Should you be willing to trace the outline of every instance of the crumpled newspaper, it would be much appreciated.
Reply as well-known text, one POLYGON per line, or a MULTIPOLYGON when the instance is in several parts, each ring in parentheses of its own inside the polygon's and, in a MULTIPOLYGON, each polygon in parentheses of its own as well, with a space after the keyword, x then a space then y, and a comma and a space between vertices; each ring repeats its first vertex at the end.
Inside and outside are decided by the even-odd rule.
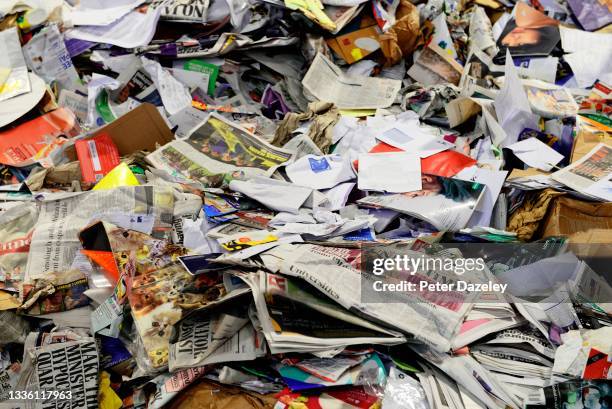
POLYGON ((335 125, 340 120, 340 112, 334 104, 327 102, 313 102, 308 105, 308 112, 300 113, 288 113, 283 120, 277 129, 272 144, 276 146, 282 146, 291 139, 291 133, 300 126, 300 123, 309 120, 313 121, 309 128, 308 135, 312 140, 324 153, 328 153, 332 142, 332 132, 335 125))

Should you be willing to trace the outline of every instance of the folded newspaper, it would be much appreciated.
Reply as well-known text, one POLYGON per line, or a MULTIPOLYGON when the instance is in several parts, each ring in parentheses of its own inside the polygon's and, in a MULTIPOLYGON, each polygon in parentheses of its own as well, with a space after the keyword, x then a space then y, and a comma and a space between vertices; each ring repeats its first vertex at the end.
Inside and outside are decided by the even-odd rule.
POLYGON ((220 174, 225 174, 230 178, 252 177, 256 175, 269 175, 279 166, 289 161, 292 157, 292 152, 272 146, 259 138, 215 113, 211 113, 204 123, 197 123, 186 138, 173 141, 147 156, 147 160, 155 166, 168 172, 172 175, 203 182, 209 177, 220 174))

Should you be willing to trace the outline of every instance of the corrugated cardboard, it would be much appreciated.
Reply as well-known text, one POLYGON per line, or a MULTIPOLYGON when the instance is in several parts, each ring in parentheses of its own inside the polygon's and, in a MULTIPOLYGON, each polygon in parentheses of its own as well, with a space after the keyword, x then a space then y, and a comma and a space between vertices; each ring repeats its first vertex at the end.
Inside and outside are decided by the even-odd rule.
POLYGON ((569 238, 569 249, 578 257, 583 260, 595 271, 599 271, 604 272, 609 275, 610 269, 610 264, 612 261, 612 231, 609 229, 588 229, 590 230, 574 233, 569 238))
POLYGON ((598 238, 605 239, 612 244, 612 203, 592 203, 574 199, 567 197, 559 197, 553 202, 543 227, 543 237, 559 235, 564 236, 576 235, 577 233, 586 232, 592 229, 607 230, 608 233, 598 234, 598 238))
POLYGON ((152 104, 144 103, 111 123, 97 130, 93 135, 108 134, 116 145, 121 156, 128 155, 140 150, 146 150, 152 153, 156 148, 156 144, 163 145, 175 139, 174 136, 164 120, 157 110, 152 104))
POLYGON ((599 244, 607 244, 612 243, 612 231, 609 229, 589 229, 589 230, 576 233, 570 236, 570 242, 580 244, 592 243, 599 244))

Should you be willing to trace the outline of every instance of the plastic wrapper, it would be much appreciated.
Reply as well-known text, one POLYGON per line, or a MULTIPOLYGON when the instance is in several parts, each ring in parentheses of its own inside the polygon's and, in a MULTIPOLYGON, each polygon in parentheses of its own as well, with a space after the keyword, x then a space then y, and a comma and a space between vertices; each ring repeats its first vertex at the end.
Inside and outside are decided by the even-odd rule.
POLYGON ((349 368, 343 367, 337 370, 336 374, 325 371, 334 369, 334 363, 339 363, 339 360, 334 358, 328 360, 314 361, 304 361, 293 363, 289 361, 289 365, 283 365, 278 368, 279 373, 285 382, 292 391, 300 391, 312 389, 318 389, 323 387, 352 385, 355 386, 364 386, 383 385, 386 379, 385 369, 378 355, 372 354, 349 368))
POLYGON ((300 405, 304 408, 309 409, 330 409, 334 408, 351 409, 370 409, 380 404, 378 396, 369 393, 362 387, 353 387, 355 388, 342 389, 325 391, 319 394, 311 394, 293 393, 288 390, 283 391, 276 395, 278 398, 278 405, 274 408, 289 409, 296 405, 300 405))
POLYGON ((385 387, 382 404, 382 409, 426 409, 429 407, 423 390, 418 381, 401 371, 395 368, 391 368, 385 387))
POLYGON ((139 186, 140 184, 130 169, 125 163, 121 163, 115 167, 106 175, 94 186, 92 190, 104 190, 111 189, 124 186, 139 186))

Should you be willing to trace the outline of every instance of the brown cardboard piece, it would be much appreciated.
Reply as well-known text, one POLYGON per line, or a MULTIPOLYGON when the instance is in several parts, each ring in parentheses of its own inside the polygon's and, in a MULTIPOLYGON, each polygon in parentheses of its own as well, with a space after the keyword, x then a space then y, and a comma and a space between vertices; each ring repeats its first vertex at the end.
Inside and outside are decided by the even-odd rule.
POLYGON ((108 134, 116 145, 121 156, 128 155, 140 150, 146 150, 152 153, 156 148, 156 144, 163 145, 175 139, 174 136, 164 120, 153 104, 144 103, 111 123, 97 130, 92 136, 96 136, 104 133, 108 134))
POLYGON ((22 304, 21 303, 18 298, 19 297, 16 297, 10 293, 2 290, 0 290, 0 311, 19 308, 18 307, 22 304))
POLYGON ((578 116, 577 119, 577 130, 572 150, 571 159, 572 163, 580 159, 587 154, 598 144, 603 142, 612 146, 612 133, 610 132, 610 128, 584 117, 578 116))
POLYGON ((543 237, 552 236, 568 236, 573 235, 575 240, 579 238, 590 240, 594 239, 595 237, 585 236, 586 232, 593 230, 592 235, 595 231, 604 230, 603 232, 598 232, 597 238, 607 243, 612 243, 612 203, 592 203, 574 199, 567 197, 560 197, 555 200, 551 206, 550 211, 543 226, 543 237))
POLYGON ((204 379, 190 386, 179 394, 170 402, 165 406, 169 409, 245 409, 249 408, 254 409, 272 409, 278 400, 271 395, 262 395, 233 386, 214 383, 204 379))
POLYGON ((612 230, 608 229, 591 229, 575 233, 569 236, 569 248, 575 255, 581 259, 586 259, 587 264, 592 268, 603 267, 602 271, 610 271, 609 264, 612 259, 612 230))
POLYGON ((508 176, 507 180, 511 180, 521 178, 534 176, 545 175, 550 175, 550 172, 546 172, 535 168, 530 167, 526 169, 521 169, 517 168, 513 169, 509 176, 508 176))
POLYGON ((608 134, 602 134, 588 133, 579 133, 574 140, 574 144, 572 152, 571 161, 572 163, 580 159, 587 154, 598 144, 602 142, 608 144, 612 144, 612 135, 608 134))
POLYGON ((379 38, 382 52, 385 58, 385 66, 391 66, 397 64, 401 59, 406 57, 414 51, 419 43, 422 39, 421 35, 420 24, 419 11, 416 6, 408 0, 400 0, 400 4, 396 12, 396 22, 387 32, 380 35, 379 38))
POLYGON ((570 235, 570 243, 583 244, 589 243, 600 244, 612 244, 612 231, 609 229, 588 229, 590 230, 578 232, 570 235))

